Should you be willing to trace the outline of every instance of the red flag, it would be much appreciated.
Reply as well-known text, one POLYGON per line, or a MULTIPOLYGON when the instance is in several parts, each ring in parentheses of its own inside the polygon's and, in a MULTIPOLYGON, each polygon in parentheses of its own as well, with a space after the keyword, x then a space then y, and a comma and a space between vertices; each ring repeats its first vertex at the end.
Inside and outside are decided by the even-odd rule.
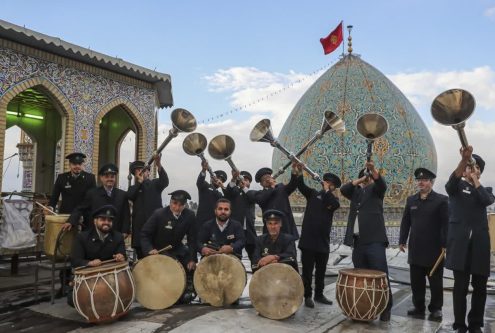
POLYGON ((342 21, 327 37, 319 39, 323 47, 325 56, 326 55, 332 52, 342 43, 343 39, 343 36, 342 21))

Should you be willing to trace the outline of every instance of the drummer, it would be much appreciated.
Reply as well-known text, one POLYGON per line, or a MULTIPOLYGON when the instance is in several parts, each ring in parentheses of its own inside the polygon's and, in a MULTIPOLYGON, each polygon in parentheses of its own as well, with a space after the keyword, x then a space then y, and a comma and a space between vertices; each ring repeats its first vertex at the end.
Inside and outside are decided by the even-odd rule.
POLYGON ((230 219, 231 211, 231 203, 228 199, 220 198, 216 203, 214 213, 215 211, 215 218, 208 221, 201 225, 198 233, 197 248, 201 255, 205 256, 222 253, 227 254, 232 254, 236 256, 240 259, 242 258, 242 251, 245 241, 244 231, 240 222, 230 219))
POLYGON ((282 225, 282 221, 285 217, 284 213, 278 210, 270 209, 263 214, 263 219, 268 233, 258 236, 256 242, 255 250, 253 256, 253 262, 256 263, 253 267, 253 271, 257 269, 272 263, 282 262, 291 265, 297 272, 296 251, 294 237, 288 234, 281 232, 282 225))

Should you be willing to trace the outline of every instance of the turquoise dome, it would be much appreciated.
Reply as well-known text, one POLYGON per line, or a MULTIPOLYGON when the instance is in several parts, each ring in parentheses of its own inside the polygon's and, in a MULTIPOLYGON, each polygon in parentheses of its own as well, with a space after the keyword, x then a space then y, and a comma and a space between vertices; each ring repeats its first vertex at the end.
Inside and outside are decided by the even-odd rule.
MULTIPOLYGON (((346 126, 346 130, 344 134, 327 133, 309 149, 301 158, 308 166, 320 175, 329 171, 339 175, 343 183, 356 178, 366 159, 366 141, 357 131, 356 124, 359 117, 367 113, 378 113, 388 121, 388 132, 373 143, 373 158, 377 167, 385 177, 388 187, 385 199, 385 207, 402 207, 407 197, 415 192, 413 172, 417 167, 425 167, 436 173, 437 165, 436 151, 433 140, 426 126, 413 106, 400 90, 382 73, 356 55, 348 54, 328 70, 305 92, 292 111, 285 123, 278 137, 278 141, 291 152, 296 152, 320 129, 324 111, 332 111, 342 118, 346 126)), ((275 148, 272 159, 273 170, 277 170, 287 162, 287 158, 275 148)), ((305 206, 305 201, 299 194, 292 198, 292 204, 296 206, 305 206)), ((279 179, 287 183, 291 170, 287 170, 279 179)), ((307 181, 313 188, 320 188, 319 184, 307 177, 307 181)))

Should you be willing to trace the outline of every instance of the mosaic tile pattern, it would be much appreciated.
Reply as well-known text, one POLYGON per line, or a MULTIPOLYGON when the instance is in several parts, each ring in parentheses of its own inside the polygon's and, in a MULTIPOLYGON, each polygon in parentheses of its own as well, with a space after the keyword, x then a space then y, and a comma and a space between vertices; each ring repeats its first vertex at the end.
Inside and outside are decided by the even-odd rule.
POLYGON ((151 156, 153 152, 154 143, 155 102, 156 98, 154 90, 142 88, 109 79, 99 75, 89 73, 73 68, 49 62, 22 54, 6 48, 0 48, 0 96, 2 96, 6 91, 25 80, 36 77, 43 77, 55 85, 68 99, 75 114, 74 145, 75 150, 81 151, 87 155, 86 164, 86 169, 91 171, 93 162, 92 158, 94 142, 93 138, 96 115, 108 104, 117 98, 123 98, 136 108, 144 122, 146 155, 151 156))

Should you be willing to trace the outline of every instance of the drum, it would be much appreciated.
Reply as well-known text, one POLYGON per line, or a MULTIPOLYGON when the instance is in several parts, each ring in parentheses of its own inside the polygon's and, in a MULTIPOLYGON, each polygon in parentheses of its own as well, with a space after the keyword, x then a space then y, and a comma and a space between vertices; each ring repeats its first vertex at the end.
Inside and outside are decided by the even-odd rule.
POLYGON ((302 278, 291 266, 280 263, 274 263, 265 266, 256 271, 253 275, 249 287, 249 294, 252 304, 259 314, 270 319, 281 319, 288 318, 297 311, 303 301, 304 293, 304 288, 302 278))
POLYGON ((71 252, 72 244, 77 234, 77 228, 72 227, 70 231, 66 231, 60 236, 59 241, 59 247, 57 251, 56 249, 57 239, 64 223, 68 222, 70 214, 62 214, 60 215, 46 215, 45 218, 44 249, 46 255, 52 257, 56 256, 56 258, 61 259, 65 256, 69 256, 71 252))
POLYGON ((488 216, 488 223, 490 240, 491 248, 491 252, 495 252, 495 214, 493 213, 489 213, 488 216))
POLYGON ((389 288, 385 272, 365 269, 340 269, 336 287, 336 298, 339 305, 345 315, 352 319, 360 321, 371 321, 377 318, 385 309, 388 303, 389 297, 389 288))
POLYGON ((75 308, 88 322, 97 323, 114 320, 127 313, 135 297, 135 291, 133 278, 127 262, 105 264, 101 266, 78 269, 75 270, 73 297, 75 308))
POLYGON ((173 258, 163 255, 150 255, 138 261, 134 267, 132 272, 136 285, 136 297, 138 302, 146 308, 154 310, 167 308, 175 304, 183 294, 186 286, 186 274, 182 264, 173 258))
POLYGON ((198 263, 193 279, 193 283, 196 291, 202 301, 211 305, 218 307, 232 304, 241 296, 246 284, 247 280, 246 272, 244 266, 238 258, 232 255, 220 254, 216 254, 205 257, 198 263))

